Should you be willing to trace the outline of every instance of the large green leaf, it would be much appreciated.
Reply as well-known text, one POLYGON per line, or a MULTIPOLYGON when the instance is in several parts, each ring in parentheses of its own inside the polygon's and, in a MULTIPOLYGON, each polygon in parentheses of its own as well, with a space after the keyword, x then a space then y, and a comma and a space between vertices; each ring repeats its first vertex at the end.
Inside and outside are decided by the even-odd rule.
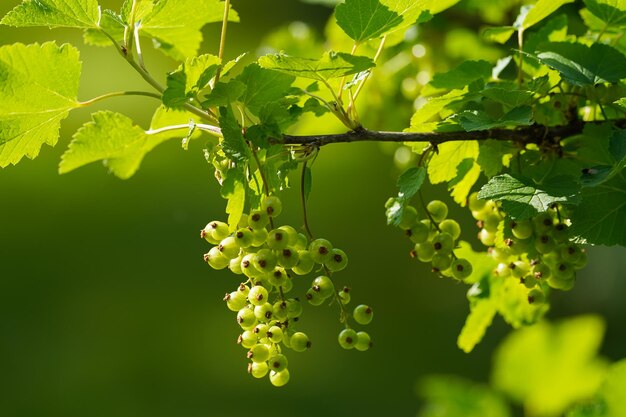
POLYGON ((585 5, 590 12, 604 22, 609 26, 619 26, 626 25, 626 0, 584 0, 585 5))
POLYGON ((380 37, 396 30, 404 29, 416 22, 423 13, 432 15, 456 4, 459 0, 347 0, 337 6, 335 13, 338 25, 342 28, 347 35, 357 42, 380 37))
POLYGON ((386 205, 386 209, 387 223, 391 225, 398 226, 402 218, 405 207, 409 203, 411 199, 420 189, 426 177, 426 171, 424 167, 411 167, 401 174, 396 182, 399 190, 397 197, 390 199, 386 205))
POLYGON ((457 342, 458 347, 467 353, 471 352, 474 348, 482 339, 487 329, 491 324, 496 313, 497 309, 492 300, 488 299, 478 300, 475 305, 471 306, 471 311, 467 318, 465 323, 458 337, 457 342))
POLYGON ((2 24, 19 27, 30 26, 90 28, 97 28, 100 17, 99 7, 97 0, 24 0, 23 3, 17 6, 4 17, 0 22, 2 24))
POLYGON ((580 183, 576 178, 569 176, 557 176, 549 177, 541 184, 537 184, 528 178, 522 177, 515 177, 509 174, 503 174, 492 178, 488 183, 483 186, 478 195, 478 199, 489 199, 502 202, 502 208, 512 219, 520 219, 529 218, 547 210, 553 203, 577 203, 580 189, 580 183))
POLYGON ((25 45, 20 43, 0 47, 0 167, 18 163, 25 156, 32 158, 37 156, 43 143, 53 146, 58 142, 60 122, 66 118, 70 110, 78 106, 77 95, 81 71, 81 66, 78 50, 69 44, 58 46, 52 43, 25 45))
POLYGON ((539 416, 559 416, 570 406, 576 402, 589 398, 599 387, 605 374, 606 366, 605 362, 596 356, 604 333, 604 326, 601 319, 591 316, 584 316, 567 320, 557 325, 541 323, 517 331, 509 336, 500 346, 496 354, 492 379, 494 386, 515 400, 523 404, 528 415, 539 416))
POLYGON ((613 47, 603 44, 596 43, 590 46, 578 43, 557 42, 540 45, 541 51, 537 55, 541 62, 559 71, 564 79, 572 84, 580 86, 593 85, 606 82, 615 83, 626 77, 626 57, 613 47))
POLYGON ((252 114, 258 115, 262 107, 268 103, 278 101, 284 97, 295 79, 293 76, 276 71, 264 69, 255 64, 251 64, 244 68, 243 72, 235 79, 246 86, 246 90, 240 98, 240 100, 252 114))
POLYGON ((461 89, 478 79, 482 79, 486 80, 491 76, 492 64, 483 60, 478 61, 465 61, 450 71, 443 73, 438 73, 434 75, 430 83, 434 87, 448 89, 461 89))
POLYGON ((353 74, 364 71, 375 66, 374 62, 368 57, 356 56, 345 53, 332 52, 327 52, 319 59, 311 59, 291 56, 284 54, 279 54, 267 55, 260 58, 258 62, 260 66, 264 68, 278 71, 298 77, 307 78, 321 81, 353 74))
POLYGON ((487 130, 500 127, 526 125, 530 125, 532 121, 532 110, 530 106, 522 106, 514 108, 497 120, 492 119, 486 112, 478 110, 474 111, 466 111, 460 114, 456 117, 463 128, 468 132, 473 131, 487 130))
POLYGON ((626 180, 623 172, 610 180, 597 186, 584 188, 582 194, 582 202, 573 210, 571 234, 591 244, 612 245, 619 245, 626 246, 626 180))
POLYGON ((520 16, 514 25, 517 29, 523 31, 533 26, 553 13, 558 9, 565 4, 574 2, 574 0, 540 0, 528 9, 522 12, 520 16))
MULTIPOLYGON (((178 60, 182 60, 196 55, 202 40, 201 28, 208 23, 221 21, 224 13, 224 3, 220 0, 158 0, 150 12, 143 16, 140 23, 140 29, 143 34, 154 38, 158 47, 166 54, 178 60)), ((232 9, 229 14, 229 20, 238 21, 238 15, 232 9)))
POLYGON ((169 107, 179 107, 183 105, 191 99, 196 98, 197 94, 203 89, 208 86, 209 82, 215 75, 220 64, 221 60, 217 56, 206 54, 197 57, 189 58, 176 70, 169 74, 167 78, 167 87, 163 94, 163 103, 169 107))
POLYGON ((458 142, 447 142, 438 146, 438 153, 433 157, 428 165, 428 171, 430 182, 434 184, 451 180, 457 177, 457 167, 466 159, 477 159, 479 151, 478 142, 474 141, 460 141, 458 142))
POLYGON ((241 126, 239 124, 235 118, 230 107, 220 107, 220 116, 219 120, 223 136, 222 147, 225 155, 233 161, 238 162, 243 162, 249 158, 249 151, 246 145, 241 126))
MULTIPOLYGON (((178 131, 166 131, 150 135, 138 126, 134 125, 132 120, 121 114, 109 111, 101 111, 92 114, 92 120, 84 125, 75 133, 67 151, 63 154, 59 167, 59 173, 63 174, 90 163, 102 160, 112 173, 123 180, 132 176, 138 169, 145 155, 163 141, 173 138, 184 136, 178 131)), ((170 110, 160 107, 155 113, 151 123, 151 131, 166 126, 187 123, 192 116, 188 113, 170 110)))

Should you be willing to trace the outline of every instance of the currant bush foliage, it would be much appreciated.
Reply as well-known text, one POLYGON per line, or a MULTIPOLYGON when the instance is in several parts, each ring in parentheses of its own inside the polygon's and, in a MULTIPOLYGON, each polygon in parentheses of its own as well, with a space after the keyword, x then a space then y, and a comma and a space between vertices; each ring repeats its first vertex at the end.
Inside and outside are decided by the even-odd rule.
POLYGON ((224 298, 243 330, 238 342, 248 350, 249 372, 256 378, 267 376, 278 387, 291 379, 283 346, 302 352, 311 345, 307 335, 295 328, 303 304, 336 304, 343 327, 337 338, 341 347, 366 351, 372 343, 368 333, 351 329, 350 321, 365 325, 373 318, 372 308, 361 304, 349 312, 350 290, 336 286, 334 273, 347 267, 347 255, 327 240, 313 237, 306 215, 306 202, 312 186, 312 164, 323 146, 337 142, 372 140, 403 142, 398 148, 411 153, 398 180, 398 192, 385 205, 388 224, 401 228, 411 241, 410 255, 430 265, 435 273, 467 284, 470 313, 457 341, 460 348, 469 353, 481 339, 497 313, 515 328, 535 323, 547 312, 551 291, 571 289, 587 258, 583 244, 626 245, 626 56, 626 3, 621 0, 538 0, 519 7, 513 2, 438 0, 306 0, 336 8, 325 30, 325 43, 304 32, 295 37, 280 30, 268 42, 274 49, 255 60, 249 53, 230 61, 223 59, 228 25, 241 19, 228 0, 126 0, 118 10, 103 10, 95 0, 25 0, 0 20, 3 25, 77 28, 83 31, 85 44, 111 47, 140 74, 151 90, 113 92, 85 101, 78 100, 81 63, 76 47, 53 43, 0 46, 0 167, 37 157, 43 144, 57 145, 60 124, 70 111, 113 96, 140 95, 158 100, 150 127, 146 130, 124 115, 110 111, 98 111, 74 135, 59 164, 60 174, 100 160, 115 176, 125 179, 134 175, 147 153, 166 140, 180 139, 185 150, 200 142, 226 202, 224 221, 211 221, 201 234, 213 247, 203 257, 211 267, 242 275, 241 284, 224 298), (459 65, 435 62, 431 78, 408 57, 421 57, 426 47, 416 41, 418 35, 438 49, 437 36, 429 36, 435 15, 448 9, 475 13, 492 26, 446 34, 450 45, 461 44, 465 51, 445 47, 459 65), (274 220, 282 210, 280 192, 292 186, 298 181, 304 210, 301 225, 275 227, 274 220), (181 64, 168 73, 163 85, 152 75, 141 54, 144 39, 151 40, 154 47, 181 64), (465 231, 448 214, 451 202, 468 208, 477 221, 480 250, 472 241, 474 233, 465 231), (222 22, 218 55, 199 53, 203 25, 222 22), (426 181, 447 187, 451 201, 428 201, 421 190, 426 181), (316 274, 308 290, 297 284, 300 275, 316 274))

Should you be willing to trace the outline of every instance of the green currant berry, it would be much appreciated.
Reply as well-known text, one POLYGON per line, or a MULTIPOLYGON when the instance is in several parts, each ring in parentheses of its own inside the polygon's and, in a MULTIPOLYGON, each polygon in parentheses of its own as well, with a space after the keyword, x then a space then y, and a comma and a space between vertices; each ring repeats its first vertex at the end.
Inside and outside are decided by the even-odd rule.
POLYGON ((338 341, 341 347, 345 349, 350 349, 354 348, 358 340, 357 332, 352 329, 347 328, 341 331, 338 336, 338 341))
POLYGON ((459 238, 461 233, 461 229, 459 223, 452 219, 444 219, 439 225, 440 231, 450 234, 455 242, 459 238))
POLYGON ((258 339, 257 335, 251 330, 245 330, 238 338, 238 343, 242 345, 243 348, 249 349, 257 343, 258 339))
POLYGON ((429 237, 430 233, 430 227, 425 223, 420 221, 420 222, 415 223, 411 229, 406 230, 406 234, 413 243, 423 243, 427 241, 429 237))
POLYGON ((201 237, 205 238, 209 243, 214 244, 218 244, 222 239, 226 238, 229 234, 229 229, 227 224, 223 222, 217 221, 211 221, 201 232, 201 237))
POLYGON ((359 331, 357 334, 357 343, 355 344, 355 348, 359 351, 365 351, 369 349, 372 345, 371 339, 368 333, 363 331, 359 331))
POLYGON ((547 254, 555 250, 556 246, 555 242, 551 236, 547 234, 541 234, 534 240, 534 244, 535 248, 539 253, 543 254, 547 254))
POLYGON ((334 294, 334 285, 332 281, 329 277, 325 276, 319 276, 314 279, 311 285, 311 289, 315 292, 321 297, 325 299, 329 297, 334 294))
POLYGON ((587 265, 588 261, 587 253, 585 249, 581 249, 581 253, 580 257, 573 265, 576 270, 579 270, 583 268, 587 265))
POLYGON ((564 262, 570 263, 574 264, 578 262, 582 256, 582 252, 580 247, 575 244, 570 244, 561 249, 561 257, 564 262))
POLYGON ((312 288, 309 288, 305 294, 305 297, 309 303, 310 304, 314 306, 319 306, 323 304, 326 299, 320 295, 318 291, 316 291, 312 288))
POLYGON ((251 228, 247 227, 243 228, 237 230, 234 234, 234 236, 238 246, 241 248, 247 248, 251 246, 254 240, 254 234, 251 228))
POLYGON ((412 206, 408 205, 404 207, 399 225, 400 228, 404 230, 410 229, 417 221, 417 210, 412 206))
POLYGON ((471 194, 470 194, 468 198, 468 204, 467 204, 469 208, 472 212, 481 212, 485 209, 486 205, 486 201, 484 200, 479 200, 478 198, 478 194, 479 193, 475 192, 471 194))
POLYGON ((298 251, 292 247, 288 247, 277 251, 277 260, 278 264, 287 269, 291 269, 297 265, 299 261, 298 251))
POLYGON ((275 250, 282 250, 288 246, 289 240, 287 233, 279 229, 275 229, 270 231, 267 238, 266 242, 269 248, 275 250))
POLYGON ((204 259, 213 269, 220 270, 226 268, 229 264, 229 259, 223 256, 218 247, 216 246, 210 249, 209 252, 204 255, 204 259))
POLYGON ((265 287, 258 285, 254 285, 250 290, 248 294, 248 299, 251 304, 255 306, 259 306, 265 304, 268 299, 268 292, 265 287))
POLYGON ((297 236, 296 242, 294 246, 298 251, 305 250, 307 249, 309 242, 307 236, 301 233, 298 233, 297 236))
POLYGON ((365 325, 369 324, 373 318, 373 311, 371 307, 362 304, 357 306, 353 311, 353 318, 358 324, 365 325))
POLYGON ((262 272, 268 272, 272 271, 275 267, 277 262, 276 257, 272 251, 268 249, 261 249, 254 255, 253 261, 254 267, 258 270, 262 272))
POLYGON ((260 247, 264 245, 266 241, 268 236, 268 231, 264 228, 260 228, 262 229, 252 229, 253 237, 252 246, 255 247, 260 247))
POLYGON ((289 337, 289 342, 291 346, 291 349, 297 352, 302 352, 306 350, 311 347, 311 343, 308 336, 302 332, 297 332, 289 337))
POLYGON ((559 243, 563 243, 569 240, 569 233, 567 225, 563 223, 559 223, 554 226, 554 228, 552 232, 552 236, 555 241, 559 243))
POLYGON ((324 264, 330 271, 335 272, 343 270, 347 266, 348 260, 347 256, 344 251, 336 248, 333 248, 331 252, 331 256, 329 261, 325 262, 324 264))
POLYGON ((549 213, 541 213, 536 217, 532 220, 534 228, 536 233, 540 234, 549 232, 553 229, 554 221, 552 217, 549 213))
POLYGON ((256 305, 254 309, 254 313, 257 320, 261 322, 269 322, 273 317, 273 305, 267 302, 260 305, 256 305))
POLYGON ((498 214, 494 213, 491 213, 486 216, 482 222, 482 225, 484 229, 492 233, 496 233, 498 229, 501 219, 501 218, 498 214))
POLYGON ((263 199, 261 205, 262 210, 266 212, 271 219, 280 215, 282 211, 282 202, 278 197, 274 196, 268 196, 263 199))
POLYGON ((294 227, 288 225, 284 225, 277 228, 285 233, 286 233, 288 240, 288 245, 290 246, 295 246, 298 240, 298 233, 294 227))
POLYGON ((543 263, 538 263, 540 264, 533 265, 531 272, 533 277, 538 280, 544 280, 550 277, 551 275, 551 270, 549 266, 543 263))
POLYGON ((343 305, 345 305, 349 304, 351 300, 351 296, 348 287, 345 287, 337 293, 338 297, 343 305))
POLYGON ((547 300, 543 291, 537 288, 534 288, 529 291, 528 296, 528 300, 529 304, 533 304, 537 305, 542 304, 547 300))
POLYGON ((315 265, 315 262, 310 252, 306 250, 299 250, 298 253, 298 264, 292 268, 293 272, 298 275, 305 275, 311 272, 315 265))
POLYGON ((221 252, 223 256, 229 260, 236 258, 239 254, 240 248, 234 236, 228 236, 221 241, 218 247, 219 251, 221 252))
POLYGON ((269 370, 269 365, 265 362, 253 362, 248 364, 248 372, 255 378, 259 379, 264 377, 268 374, 269 370))
POLYGON ((288 278, 287 274, 283 268, 277 267, 272 271, 273 272, 268 273, 267 278, 269 283, 275 287, 279 287, 284 285, 288 279, 288 278))
POLYGON ((241 262, 243 258, 244 257, 240 254, 239 256, 229 261, 229 263, 228 268, 235 274, 239 275, 243 274, 243 272, 241 268, 241 262))
POLYGON ((248 217, 248 224, 252 229, 257 230, 265 228, 269 223, 269 217, 266 212, 260 210, 252 211, 248 217))
POLYGON ((433 200, 427 204, 427 209, 430 214, 431 218, 437 223, 441 222, 447 217, 448 213, 448 206, 443 202, 439 200, 433 200))
POLYGON ((323 264, 331 258, 333 246, 328 240, 324 239, 315 239, 310 243, 309 247, 309 251, 314 261, 319 264, 323 264))
POLYGON ((266 362, 270 357, 270 353, 269 349, 266 345, 258 343, 253 346, 249 351, 247 355, 248 359, 250 359, 254 362, 258 363, 262 362, 266 362))
POLYGON ((238 291, 234 291, 225 295, 224 300, 227 304, 228 309, 232 311, 236 311, 237 312, 246 306, 247 302, 247 298, 245 294, 238 291))
POLYGON ((432 244, 435 254, 447 254, 451 253, 454 247, 454 241, 451 235, 447 233, 443 232, 435 236, 432 241, 432 244))
POLYGON ((463 280, 469 277, 472 273, 473 269, 471 264, 467 259, 460 258, 453 261, 451 267, 450 267, 452 275, 455 279, 459 280, 463 280))
POLYGON ((484 246, 493 246, 495 243, 496 234, 485 229, 482 229, 478 234, 478 238, 484 246))
POLYGON ((519 279, 525 277, 529 272, 529 266, 527 262, 521 261, 518 260, 510 264, 509 266, 511 270, 511 274, 514 278, 518 278, 519 279))
POLYGON ((431 242, 426 242, 424 243, 415 245, 414 250, 416 254, 418 259, 422 262, 430 262, 434 256, 435 252, 434 248, 431 242))
MULTIPOLYGON (((271 326, 273 327, 270 327, 266 334, 269 339, 272 343, 280 343, 282 340, 284 335, 283 331, 280 327, 276 326, 271 326)), ((271 362, 271 357, 270 359, 270 364, 271 362)))
POLYGON ((244 275, 250 278, 259 277, 263 272, 259 271, 254 265, 254 260, 256 256, 256 253, 250 253, 243 256, 241 262, 241 269, 244 275))
POLYGON ((547 280, 549 286, 556 289, 567 291, 572 289, 575 281, 573 273, 571 276, 559 275, 552 274, 547 280))
POLYGON ((288 318, 288 314, 287 303, 286 301, 278 301, 273 304, 273 319, 280 321, 284 321, 288 318))
POLYGON ((506 278, 510 276, 511 276, 511 270, 508 263, 500 262, 502 263, 499 263, 495 270, 495 274, 502 278, 506 278))
POLYGON ((285 369, 280 372, 270 371, 270 375, 269 378, 272 385, 277 387, 281 387, 285 385, 289 382, 290 378, 290 374, 288 369, 285 369))
POLYGON ((299 317, 302 313, 303 310, 301 302, 297 299, 290 299, 286 301, 287 307, 287 312, 288 318, 292 318, 299 317))
POLYGON ((516 220, 510 222, 511 231, 514 236, 519 239, 527 239, 532 236, 533 232, 533 226, 531 221, 527 220, 516 220))
POLYGON ((451 266, 452 262, 452 258, 451 253, 449 254, 435 254, 432 259, 432 266, 434 270, 438 271, 442 271, 447 269, 451 266))
POLYGON ((253 328, 257 323, 256 318, 252 309, 245 307, 239 311, 237 315, 237 321, 240 326, 245 330, 253 328))
POLYGON ((268 364, 271 370, 276 372, 280 372, 286 369, 288 365, 288 361, 286 356, 282 354, 278 354, 271 356, 268 361, 268 364))

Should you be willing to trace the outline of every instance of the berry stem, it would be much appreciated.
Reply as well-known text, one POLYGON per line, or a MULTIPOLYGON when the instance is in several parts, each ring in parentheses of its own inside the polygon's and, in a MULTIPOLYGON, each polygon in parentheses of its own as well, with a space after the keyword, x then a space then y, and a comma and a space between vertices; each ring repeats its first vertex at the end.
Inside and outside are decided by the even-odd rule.
POLYGON ((308 220, 307 207, 305 192, 305 178, 307 167, 307 161, 305 160, 302 165, 300 183, 301 205, 302 203, 303 217, 304 227, 307 234, 310 239, 313 239, 313 235, 310 228, 308 220))
MULTIPOLYGON (((221 32, 220 38, 220 42, 218 56, 221 62, 223 58, 225 47, 228 20, 230 7, 230 0, 224 0, 224 11, 221 32)), ((219 81, 221 69, 221 64, 217 69, 214 81, 214 86, 219 81)))

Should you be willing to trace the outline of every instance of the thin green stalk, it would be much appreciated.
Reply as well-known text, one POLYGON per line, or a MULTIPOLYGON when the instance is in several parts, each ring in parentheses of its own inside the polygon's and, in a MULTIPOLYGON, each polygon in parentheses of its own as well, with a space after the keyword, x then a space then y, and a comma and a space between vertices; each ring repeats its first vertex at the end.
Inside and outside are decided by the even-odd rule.
MULTIPOLYGON (((341 101, 342 95, 346 80, 346 75, 341 78, 340 84, 337 95, 339 103, 341 103, 341 101)), ((355 42, 350 53, 351 55, 355 54, 358 48, 359 44, 355 40, 355 42)))
POLYGON ((305 191, 305 178, 307 167, 308 161, 305 160, 302 165, 300 187, 301 201, 303 213, 303 217, 304 227, 307 234, 310 239, 313 239, 313 235, 310 228, 308 221, 307 209, 305 191))
POLYGON ((161 101, 161 95, 155 93, 142 91, 121 91, 117 92, 113 92, 101 95, 86 101, 80 102, 78 104, 79 107, 86 107, 91 105, 99 101, 114 97, 125 96, 145 96, 155 98, 161 101))
POLYGON ((523 61, 524 57, 523 52, 523 30, 519 28, 518 33, 518 37, 519 59, 518 80, 518 84, 521 86, 523 82, 523 61))
MULTIPOLYGON (((350 103, 347 110, 347 112, 349 115, 351 111, 355 106, 355 102, 363 88, 364 85, 367 81, 371 75, 371 72, 367 74, 364 80, 360 83, 351 99, 350 103)), ((384 49, 384 47, 386 40, 386 35, 382 37, 376 53, 373 59, 374 62, 377 62, 384 49)))
MULTIPOLYGON (((228 20, 230 7, 230 0, 225 0, 224 5, 224 11, 221 31, 220 42, 219 50, 218 55, 220 62, 223 58, 225 47, 228 20)), ((216 84, 218 83, 220 76, 221 65, 217 70, 214 83, 216 84)))

